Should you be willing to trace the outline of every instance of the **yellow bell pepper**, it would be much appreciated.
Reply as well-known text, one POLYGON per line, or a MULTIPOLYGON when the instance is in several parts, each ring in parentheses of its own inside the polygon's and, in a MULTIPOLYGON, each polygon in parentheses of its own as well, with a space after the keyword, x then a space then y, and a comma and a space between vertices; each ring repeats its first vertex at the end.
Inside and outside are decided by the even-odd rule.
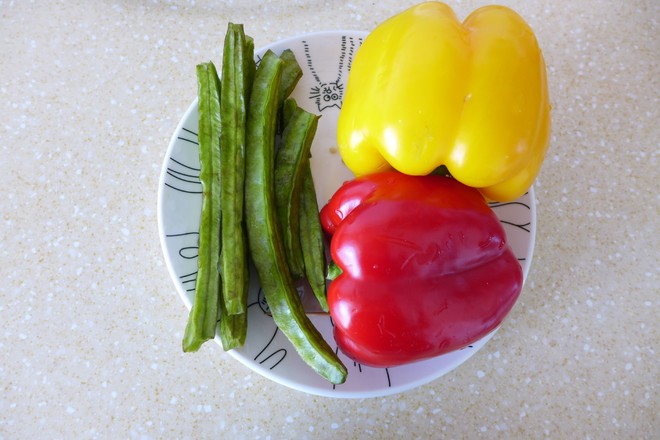
POLYGON ((353 60, 338 124, 338 147, 343 160, 356 176, 392 169, 416 176, 428 174, 441 165, 445 165, 453 177, 466 185, 478 188, 490 200, 507 201, 515 199, 525 193, 534 181, 544 159, 550 135, 550 108, 544 60, 533 31, 517 13, 503 6, 487 6, 476 10, 461 24, 450 7, 440 2, 426 2, 413 7, 383 22, 369 34, 353 60))

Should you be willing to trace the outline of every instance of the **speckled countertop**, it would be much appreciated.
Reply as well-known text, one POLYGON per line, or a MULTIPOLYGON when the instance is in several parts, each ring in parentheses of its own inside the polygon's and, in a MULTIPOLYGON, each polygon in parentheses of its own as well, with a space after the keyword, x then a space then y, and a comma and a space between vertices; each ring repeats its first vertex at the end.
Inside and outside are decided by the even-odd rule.
MULTIPOLYGON (((570 2, 506 1, 533 26, 546 56, 553 107, 553 132, 550 151, 536 184, 538 231, 534 260, 523 294, 506 323, 488 345, 458 369, 425 386, 389 397, 359 400, 339 400, 306 395, 261 378, 211 343, 194 356, 181 354, 180 341, 187 313, 166 270, 158 237, 156 210, 158 179, 169 138, 196 91, 195 63, 217 58, 227 21, 243 22, 259 47, 292 34, 331 29, 371 30, 377 23, 414 2, 388 1, 14 1, 0 0, 0 280, 0 439, 55 438, 586 438, 660 438, 659 389, 660 243, 658 181, 660 58, 659 29, 660 3, 651 0, 622 2, 591 0, 570 2)), ((451 1, 460 18, 487 2, 451 1)))

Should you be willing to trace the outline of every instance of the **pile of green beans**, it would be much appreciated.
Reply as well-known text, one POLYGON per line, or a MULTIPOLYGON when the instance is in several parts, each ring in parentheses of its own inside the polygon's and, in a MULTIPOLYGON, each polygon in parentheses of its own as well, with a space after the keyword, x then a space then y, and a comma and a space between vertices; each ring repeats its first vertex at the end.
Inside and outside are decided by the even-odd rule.
POLYGON ((199 235, 199 256, 195 294, 183 340, 183 351, 197 351, 203 343, 218 334, 225 350, 243 346, 247 331, 248 260, 252 261, 275 323, 291 342, 302 359, 319 374, 333 384, 344 383, 347 369, 305 313, 294 283, 306 278, 323 310, 327 311, 325 247, 310 164, 311 146, 320 117, 302 109, 289 96, 303 74, 292 51, 286 50, 279 55, 267 50, 257 67, 254 61, 254 44, 241 25, 230 23, 224 42, 221 80, 212 62, 197 65, 199 120, 200 178, 202 185, 202 208, 199 235))

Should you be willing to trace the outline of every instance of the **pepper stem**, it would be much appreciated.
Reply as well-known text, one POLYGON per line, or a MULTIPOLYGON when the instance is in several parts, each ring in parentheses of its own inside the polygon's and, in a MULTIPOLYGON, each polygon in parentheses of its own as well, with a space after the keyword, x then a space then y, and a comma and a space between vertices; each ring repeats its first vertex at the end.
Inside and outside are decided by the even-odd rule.
POLYGON ((451 177, 451 175, 448 169, 445 165, 441 165, 438 167, 429 174, 435 175, 438 175, 451 177))
POLYGON ((331 281, 334 281, 338 276, 342 274, 342 270, 334 261, 330 261, 328 265, 327 273, 327 277, 326 278, 331 281))

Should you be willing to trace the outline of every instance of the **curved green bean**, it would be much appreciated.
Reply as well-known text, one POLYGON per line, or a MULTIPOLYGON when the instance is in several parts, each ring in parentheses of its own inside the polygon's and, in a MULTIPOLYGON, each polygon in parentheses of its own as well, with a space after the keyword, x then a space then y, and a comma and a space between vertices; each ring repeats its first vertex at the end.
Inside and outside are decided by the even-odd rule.
POLYGON ((305 166, 309 163, 310 148, 317 128, 319 117, 296 107, 286 124, 282 137, 282 142, 277 152, 275 160, 275 192, 278 221, 281 228, 286 256, 292 276, 296 279, 304 277, 304 264, 300 238, 300 193, 305 166))
POLYGON ((245 205, 249 248, 267 301, 275 323, 288 338, 303 360, 328 381, 336 384, 345 382, 347 372, 346 368, 305 314, 288 269, 276 216, 273 184, 274 164, 274 148, 277 118, 279 86, 282 72, 282 60, 269 50, 263 58, 256 72, 248 111, 247 126, 246 182, 245 205))

